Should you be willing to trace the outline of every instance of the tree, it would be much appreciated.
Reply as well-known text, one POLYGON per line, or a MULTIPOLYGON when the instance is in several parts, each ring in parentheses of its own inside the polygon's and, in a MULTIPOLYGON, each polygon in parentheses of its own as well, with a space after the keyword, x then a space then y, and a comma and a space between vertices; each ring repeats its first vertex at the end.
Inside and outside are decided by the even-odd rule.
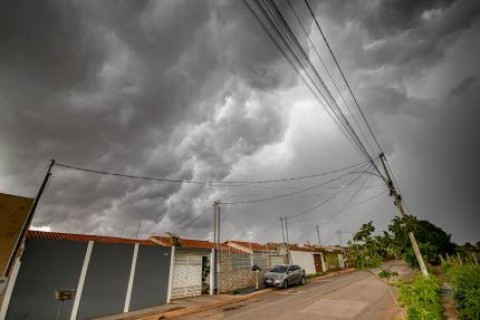
POLYGON ((393 242, 392 244, 397 255, 401 256, 412 266, 418 266, 415 256, 408 237, 408 232, 414 232, 416 239, 419 244, 420 250, 426 261, 433 263, 439 263, 439 255, 452 254, 455 252, 455 244, 451 242, 451 235, 447 234, 444 230, 425 220, 419 220, 415 217, 411 216, 405 216, 403 217, 395 217, 392 222, 392 224, 388 226, 388 230, 393 234, 393 242))
MULTIPOLYGON (((451 236, 440 228, 429 222, 424 220, 420 220, 412 216, 394 217, 388 228, 388 232, 384 230, 383 235, 373 236, 375 229, 372 221, 362 225, 359 231, 354 235, 351 247, 353 255, 351 258, 352 262, 359 268, 365 268, 376 267, 383 261, 393 258, 403 258, 411 267, 419 267, 416 258, 408 236, 408 232, 414 232, 416 238, 423 256, 425 260, 434 263, 439 262, 439 255, 452 254, 455 252, 455 244, 451 242, 451 236)), ((469 251, 475 246, 467 245, 464 251, 469 251)))

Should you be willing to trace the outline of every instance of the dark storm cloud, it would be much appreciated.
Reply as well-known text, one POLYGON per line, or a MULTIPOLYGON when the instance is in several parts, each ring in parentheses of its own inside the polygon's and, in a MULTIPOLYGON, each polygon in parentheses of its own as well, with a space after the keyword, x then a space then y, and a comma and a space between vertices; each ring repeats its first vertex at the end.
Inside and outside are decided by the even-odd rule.
MULTIPOLYGON (((330 120, 306 107, 313 101, 290 67, 241 1, 50 1, 38 2, 5 1, 0 17, 0 166, 2 191, 24 188, 34 173, 41 172, 49 159, 110 171, 149 176, 212 181, 270 179, 326 171, 357 162, 361 159, 334 128, 330 120)), ((464 224, 479 210, 472 199, 478 188, 472 177, 479 155, 476 127, 479 77, 478 58, 468 50, 478 52, 479 9, 478 1, 378 1, 314 2, 325 31, 397 173, 411 209, 439 224, 460 240, 478 238, 478 231, 464 224), (458 153, 474 154, 460 165, 458 153), (453 224, 452 213, 462 218, 453 224)), ((35 226, 50 226, 53 230, 130 235, 169 231, 205 238, 211 228, 211 203, 220 196, 224 200, 249 199, 278 194, 301 186, 279 186, 275 188, 225 189, 194 185, 160 184, 81 173, 55 168, 53 178, 39 209, 35 226)), ((261 231, 280 216, 304 211, 347 182, 329 190, 316 190, 315 194, 270 204, 225 207, 224 237, 261 237, 265 240, 279 240, 272 226, 265 237, 261 231)), ((303 222, 292 225, 300 241, 311 240, 311 224, 325 222, 325 237, 331 239, 339 230, 356 228, 367 217, 346 212, 334 217, 348 200, 348 195, 316 213, 303 222)), ((321 41, 303 3, 293 3, 316 44, 321 41)), ((279 6, 296 34, 301 35, 301 30, 285 1, 279 1, 279 6)), ((385 201, 370 214, 381 225, 387 223, 385 201)), ((307 46, 307 38, 300 36, 301 43, 307 46)))
MULTIPOLYGON (((237 159, 279 139, 284 129, 282 117, 274 107, 278 103, 260 93, 252 93, 252 88, 265 91, 282 86, 286 88, 295 83, 292 73, 282 62, 280 54, 270 45, 265 46, 265 35, 252 32, 253 19, 241 4, 222 2, 143 2, 53 2, 31 5, 9 1, 1 17, 1 99, 2 154, 6 155, 2 169, 6 172, 26 172, 14 178, 27 180, 28 168, 53 157, 65 162, 129 173, 190 179, 221 179, 228 174, 237 159), (265 108, 251 115, 246 104, 250 102, 264 104, 265 108), (265 50, 256 50, 261 45, 265 50)), ((56 170, 42 209, 36 221, 38 225, 51 225, 54 229, 115 232, 144 220, 155 223, 149 229, 154 231, 168 215, 173 227, 204 207, 210 196, 204 188, 177 185, 155 186, 134 182, 105 182, 103 178, 71 174, 56 170)))
POLYGON ((478 36, 480 32, 480 6, 477 1, 383 1, 377 6, 348 1, 339 11, 340 4, 323 3, 318 9, 329 22, 325 29, 336 30, 341 25, 360 26, 359 30, 352 29, 340 38, 332 38, 334 48, 343 48, 339 52, 357 89, 358 95, 373 123, 397 170, 406 198, 410 200, 412 213, 427 218, 453 234, 454 239, 461 242, 467 239, 473 241, 480 236, 478 229, 478 206, 474 200, 479 190, 476 181, 480 175, 477 167, 479 151, 478 110, 478 80, 480 65, 476 57, 480 51, 478 36))

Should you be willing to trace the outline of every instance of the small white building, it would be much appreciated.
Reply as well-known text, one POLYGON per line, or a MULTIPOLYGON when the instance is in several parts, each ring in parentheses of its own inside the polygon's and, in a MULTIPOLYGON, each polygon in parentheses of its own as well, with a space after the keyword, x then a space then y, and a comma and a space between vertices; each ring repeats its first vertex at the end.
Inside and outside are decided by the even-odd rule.
POLYGON ((300 266, 305 270, 307 275, 326 271, 325 261, 322 253, 316 251, 312 248, 304 247, 297 245, 291 245, 289 249, 290 256, 292 263, 300 266))

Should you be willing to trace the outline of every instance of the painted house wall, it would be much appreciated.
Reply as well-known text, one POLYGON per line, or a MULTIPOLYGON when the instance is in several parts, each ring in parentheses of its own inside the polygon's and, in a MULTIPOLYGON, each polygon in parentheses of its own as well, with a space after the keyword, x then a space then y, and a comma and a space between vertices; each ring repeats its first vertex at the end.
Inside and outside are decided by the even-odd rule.
POLYGON ((171 249, 166 247, 152 246, 140 246, 138 255, 132 294, 131 306, 130 310, 138 310, 144 308, 165 304, 167 299, 168 283, 168 277, 170 269, 170 259, 171 249))
POLYGON ((80 303, 78 314, 78 319, 88 319, 110 314, 122 313, 124 307, 132 259, 133 255, 134 245, 123 244, 95 243, 90 260, 80 303))
POLYGON ((307 275, 308 274, 314 274, 316 273, 316 269, 313 254, 312 252, 300 251, 290 251, 291 256, 292 260, 292 263, 298 265, 304 269, 305 269, 307 275))
MULTIPOLYGON (((40 320, 45 319, 51 320, 56 318, 59 302, 55 299, 54 294, 55 290, 62 289, 76 289, 81 269, 87 246, 87 242, 75 242, 41 239, 29 239, 26 249, 22 258, 22 264, 13 290, 11 299, 8 307, 6 319, 36 319, 40 320)), ((69 319, 72 309, 73 301, 65 301, 60 319, 69 319)))
MULTIPOLYGON (((71 241, 52 239, 39 239, 33 238, 28 240, 17 279, 14 285, 10 302, 7 308, 6 319, 56 319, 59 303, 54 296, 54 291, 60 289, 77 289, 88 245, 88 241, 71 241)), ((127 296, 127 289, 131 272, 135 244, 94 242, 87 270, 76 319, 86 319, 123 312, 127 296)), ((136 310, 160 305, 166 303, 170 265, 170 248, 157 246, 139 245, 131 293, 130 310, 136 310)), ((72 312, 73 301, 65 301, 60 319, 70 319, 72 312)))

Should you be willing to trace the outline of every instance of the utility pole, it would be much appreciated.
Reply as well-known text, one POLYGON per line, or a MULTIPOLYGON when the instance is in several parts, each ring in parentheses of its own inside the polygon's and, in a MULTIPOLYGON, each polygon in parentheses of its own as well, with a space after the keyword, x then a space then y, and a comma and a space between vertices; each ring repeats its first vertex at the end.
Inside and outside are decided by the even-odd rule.
MULTIPOLYGON (((387 184, 390 190, 390 194, 394 199, 394 204, 398 209, 402 217, 406 216, 401 195, 397 191, 394 184, 386 163, 386 158, 383 152, 379 156, 382 162, 383 167, 387 177, 387 184)), ((412 244, 413 249, 417 260, 419 264, 421 271, 425 278, 429 276, 429 275, 418 245, 418 244, 412 231, 408 231, 408 236, 412 244)))
POLYGON ((284 218, 285 226, 286 236, 286 240, 287 252, 288 263, 291 263, 291 258, 289 248, 289 241, 288 224, 288 220, 286 216, 284 218))
POLYGON ((15 259, 22 244, 24 243, 27 236, 30 225, 33 219, 34 214, 40 199, 51 176, 51 172, 56 160, 52 159, 49 166, 46 174, 30 208, 29 212, 25 221, 22 227, 19 235, 17 239, 13 250, 10 255, 8 263, 4 271, 3 276, 7 277, 9 274, 13 265, 15 259))
POLYGON ((284 243, 286 242, 285 237, 284 226, 283 221, 283 217, 279 217, 280 221, 281 230, 282 234, 282 242, 284 243))
POLYGON ((215 264, 216 276, 215 280, 216 286, 216 293, 219 294, 220 292, 220 200, 216 200, 213 205, 214 209, 214 233, 215 255, 215 264))
POLYGON ((318 243, 321 244, 321 240, 320 235, 319 225, 316 225, 316 230, 318 239, 318 243))

